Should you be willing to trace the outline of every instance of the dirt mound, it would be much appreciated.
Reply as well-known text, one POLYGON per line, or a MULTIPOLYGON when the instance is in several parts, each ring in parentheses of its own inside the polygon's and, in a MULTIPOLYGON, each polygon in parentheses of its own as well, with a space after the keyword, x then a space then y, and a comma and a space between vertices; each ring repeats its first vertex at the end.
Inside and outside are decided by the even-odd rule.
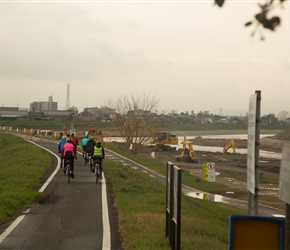
POLYGON ((287 141, 290 141, 290 130, 287 130, 283 131, 279 133, 272 137, 279 140, 287 141))

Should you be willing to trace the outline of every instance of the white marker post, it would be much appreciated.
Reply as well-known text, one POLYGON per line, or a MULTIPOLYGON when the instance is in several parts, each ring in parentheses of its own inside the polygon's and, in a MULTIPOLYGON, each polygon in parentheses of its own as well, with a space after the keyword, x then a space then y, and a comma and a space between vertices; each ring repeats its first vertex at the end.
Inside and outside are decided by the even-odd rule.
POLYGON ((261 99, 261 95, 260 91, 255 91, 255 94, 250 97, 249 107, 248 124, 248 135, 247 158, 247 187, 249 191, 248 213, 251 215, 258 215, 258 208, 259 174, 259 147, 260 125, 260 119, 261 99))
POLYGON ((279 188, 278 197, 283 201, 286 203, 285 220, 286 225, 285 226, 285 249, 289 249, 290 245, 290 239, 289 235, 290 231, 289 225, 290 227, 290 143, 284 143, 284 145, 282 151, 282 157, 280 169, 279 182, 279 188))

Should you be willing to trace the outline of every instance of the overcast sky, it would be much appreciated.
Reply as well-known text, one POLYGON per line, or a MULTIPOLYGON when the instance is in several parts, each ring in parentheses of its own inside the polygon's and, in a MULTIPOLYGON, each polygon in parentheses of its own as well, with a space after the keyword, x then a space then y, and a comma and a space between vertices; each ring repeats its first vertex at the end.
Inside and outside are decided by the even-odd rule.
POLYGON ((258 35, 251 39, 252 27, 244 27, 244 23, 252 19, 259 9, 256 1, 227 1, 223 9, 213 5, 213 0, 205 1, 111 1, 52 1, 47 4, 43 1, 31 2, 0 2, 0 84, 1 88, 0 95, 1 106, 28 108, 32 101, 48 101, 49 96, 53 96, 53 101, 58 102, 58 109, 65 109, 67 102, 67 83, 70 87, 69 106, 75 106, 81 111, 86 107, 99 107, 105 105, 107 100, 134 93, 151 93, 160 99, 159 110, 183 112, 188 111, 209 111, 216 114, 246 114, 249 104, 249 97, 257 90, 261 90, 262 101, 261 108, 262 114, 277 113, 283 110, 290 111, 290 5, 286 2, 284 10, 277 10, 282 19, 282 24, 276 32, 264 31, 266 40, 261 42, 258 35))

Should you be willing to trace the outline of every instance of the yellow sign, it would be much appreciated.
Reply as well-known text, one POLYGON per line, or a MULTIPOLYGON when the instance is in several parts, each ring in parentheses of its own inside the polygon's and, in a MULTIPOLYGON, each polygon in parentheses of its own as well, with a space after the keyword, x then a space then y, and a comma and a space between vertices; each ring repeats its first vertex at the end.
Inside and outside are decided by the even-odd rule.
POLYGON ((267 216, 238 215, 237 215, 231 215, 230 220, 229 250, 261 249, 281 250, 282 249, 284 250, 285 218, 281 217, 267 216))
POLYGON ((207 162, 203 162, 203 166, 204 178, 205 181, 208 181, 208 167, 207 162))

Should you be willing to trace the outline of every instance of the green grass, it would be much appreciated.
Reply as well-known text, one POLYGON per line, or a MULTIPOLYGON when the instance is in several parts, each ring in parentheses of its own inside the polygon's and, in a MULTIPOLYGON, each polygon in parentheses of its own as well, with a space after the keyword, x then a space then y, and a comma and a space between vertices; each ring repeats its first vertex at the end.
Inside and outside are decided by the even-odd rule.
MULTIPOLYGON (((13 127, 15 130, 16 128, 23 129, 25 128, 30 130, 31 128, 36 129, 44 129, 56 131, 63 131, 64 125, 68 131, 71 123, 75 125, 74 126, 77 130, 82 131, 87 130, 89 124, 93 125, 99 130, 104 130, 116 128, 112 122, 106 122, 94 121, 90 122, 86 121, 34 121, 19 119, 16 120, 0 120, 0 126, 13 127)), ((181 124, 169 123, 165 123, 161 125, 157 125, 157 130, 174 131, 190 131, 219 130, 247 130, 247 124, 181 124)), ((289 130, 289 125, 274 125, 271 124, 267 125, 261 125, 261 130, 289 130)))
POLYGON ((219 177, 222 177, 233 178, 237 180, 247 180, 247 174, 245 173, 234 173, 223 171, 225 172, 220 173, 219 177))
POLYGON ((0 177, 0 223, 6 220, 8 217, 13 215, 33 202, 38 199, 41 195, 39 192, 34 190, 34 187, 38 185, 45 172, 51 164, 51 156, 48 152, 25 141, 24 139, 7 134, 0 133, 0 177))
POLYGON ((32 128, 36 130, 38 129, 47 130, 59 131, 63 131, 64 125, 67 130, 71 129, 70 128, 70 124, 74 124, 74 127, 78 130, 86 130, 88 129, 88 125, 92 124, 93 125, 98 129, 109 129, 114 128, 113 123, 107 122, 99 122, 95 121, 91 122, 85 121, 45 121, 34 121, 18 119, 16 120, 0 120, 0 126, 6 126, 7 128, 10 127, 16 128, 23 129, 25 128, 30 130, 32 128))
MULTIPOLYGON (((182 172, 182 183, 190 187, 207 192, 211 192, 216 191, 214 192, 226 190, 227 186, 215 182, 211 182, 205 181, 193 175, 187 170, 183 169, 182 172)), ((166 163, 158 161, 152 158, 144 158, 129 152, 123 152, 120 150, 114 147, 109 144, 108 148, 136 162, 148 167, 158 173, 164 175, 162 176, 166 176, 166 163)))
MULTIPOLYGON (((120 163, 110 160, 106 160, 104 170, 109 182, 112 183, 112 189, 114 196, 116 206, 119 212, 119 225, 124 249, 170 249, 168 242, 169 240, 165 235, 166 190, 164 185, 155 179, 142 172, 120 163)), ((225 205, 203 200, 195 199, 182 195, 181 238, 181 249, 227 249, 228 239, 229 218, 230 214, 241 214, 246 212, 225 205)))

